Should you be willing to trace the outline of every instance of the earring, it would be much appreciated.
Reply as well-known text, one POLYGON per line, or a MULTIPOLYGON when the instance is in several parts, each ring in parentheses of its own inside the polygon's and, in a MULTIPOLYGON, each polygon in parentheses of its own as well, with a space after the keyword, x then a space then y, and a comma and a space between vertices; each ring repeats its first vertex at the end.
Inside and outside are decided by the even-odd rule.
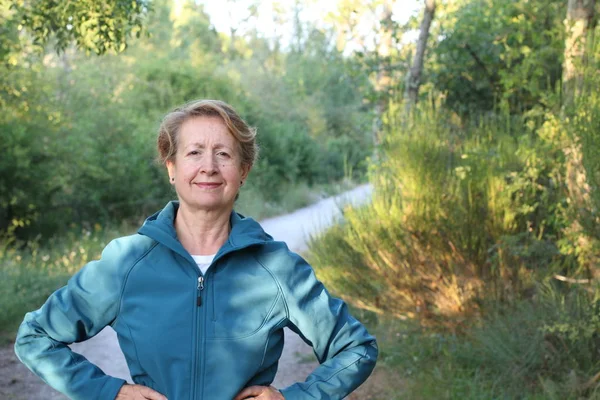
POLYGON ((172 181, 170 182, 172 182, 176 181, 175 180, 174 176, 173 178, 172 176, 170 180, 172 181))
POLYGON ((244 181, 241 181, 240 184, 240 186, 243 186, 244 185, 244 181))

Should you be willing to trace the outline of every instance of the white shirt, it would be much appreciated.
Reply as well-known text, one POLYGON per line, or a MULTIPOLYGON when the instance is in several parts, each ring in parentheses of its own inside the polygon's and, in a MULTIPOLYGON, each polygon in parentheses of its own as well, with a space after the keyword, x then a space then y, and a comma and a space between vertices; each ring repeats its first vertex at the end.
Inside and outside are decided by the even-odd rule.
POLYGON ((197 264, 202 273, 202 275, 205 275, 216 254, 217 253, 210 255, 192 255, 192 257, 197 264))

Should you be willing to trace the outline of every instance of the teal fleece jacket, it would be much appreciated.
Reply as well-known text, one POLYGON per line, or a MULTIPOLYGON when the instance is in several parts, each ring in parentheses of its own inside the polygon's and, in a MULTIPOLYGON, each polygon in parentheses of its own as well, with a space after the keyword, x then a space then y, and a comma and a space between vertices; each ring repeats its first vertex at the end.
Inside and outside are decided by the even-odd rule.
POLYGON ((137 234, 112 241, 103 251, 101 259, 89 263, 71 278, 66 286, 53 293, 41 308, 26 315, 17 335, 15 350, 19 359, 47 383, 73 399, 90 400, 114 399, 125 381, 107 375, 82 356, 71 351, 67 344, 87 340, 109 324, 116 332, 134 382, 150 387, 173 400, 231 400, 243 387, 271 384, 275 376, 284 341, 283 327, 289 327, 313 348, 320 364, 306 380, 280 390, 286 399, 342 399, 362 383, 373 370, 378 353, 376 341, 357 320, 350 315, 344 302, 331 296, 317 279, 311 267, 299 256, 266 234, 257 222, 233 212, 230 219, 231 232, 227 242, 220 248, 205 276, 178 240, 173 224, 178 202, 170 202, 163 210, 147 219, 137 234))

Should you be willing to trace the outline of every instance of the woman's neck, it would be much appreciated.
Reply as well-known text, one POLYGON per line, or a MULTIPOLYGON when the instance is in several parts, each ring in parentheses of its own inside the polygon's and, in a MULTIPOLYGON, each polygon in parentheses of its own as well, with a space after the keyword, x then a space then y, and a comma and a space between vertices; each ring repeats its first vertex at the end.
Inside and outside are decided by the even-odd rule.
POLYGON ((175 229, 179 240, 183 246, 190 254, 197 255, 210 255, 215 254, 228 239, 230 230, 230 217, 231 211, 227 210, 223 212, 216 212, 200 210, 190 210, 181 203, 175 219, 175 229))

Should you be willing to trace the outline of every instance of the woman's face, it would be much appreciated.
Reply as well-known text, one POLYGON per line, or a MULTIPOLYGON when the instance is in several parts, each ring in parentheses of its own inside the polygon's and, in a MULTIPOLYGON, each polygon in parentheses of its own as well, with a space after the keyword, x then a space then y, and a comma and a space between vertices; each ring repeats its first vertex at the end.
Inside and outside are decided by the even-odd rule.
POLYGON ((175 186, 181 205, 198 210, 230 212, 233 208, 236 195, 241 185, 241 181, 245 181, 250 167, 242 166, 238 144, 219 117, 197 117, 185 121, 181 127, 178 138, 178 146, 174 162, 167 161, 167 166, 171 182, 175 186))

